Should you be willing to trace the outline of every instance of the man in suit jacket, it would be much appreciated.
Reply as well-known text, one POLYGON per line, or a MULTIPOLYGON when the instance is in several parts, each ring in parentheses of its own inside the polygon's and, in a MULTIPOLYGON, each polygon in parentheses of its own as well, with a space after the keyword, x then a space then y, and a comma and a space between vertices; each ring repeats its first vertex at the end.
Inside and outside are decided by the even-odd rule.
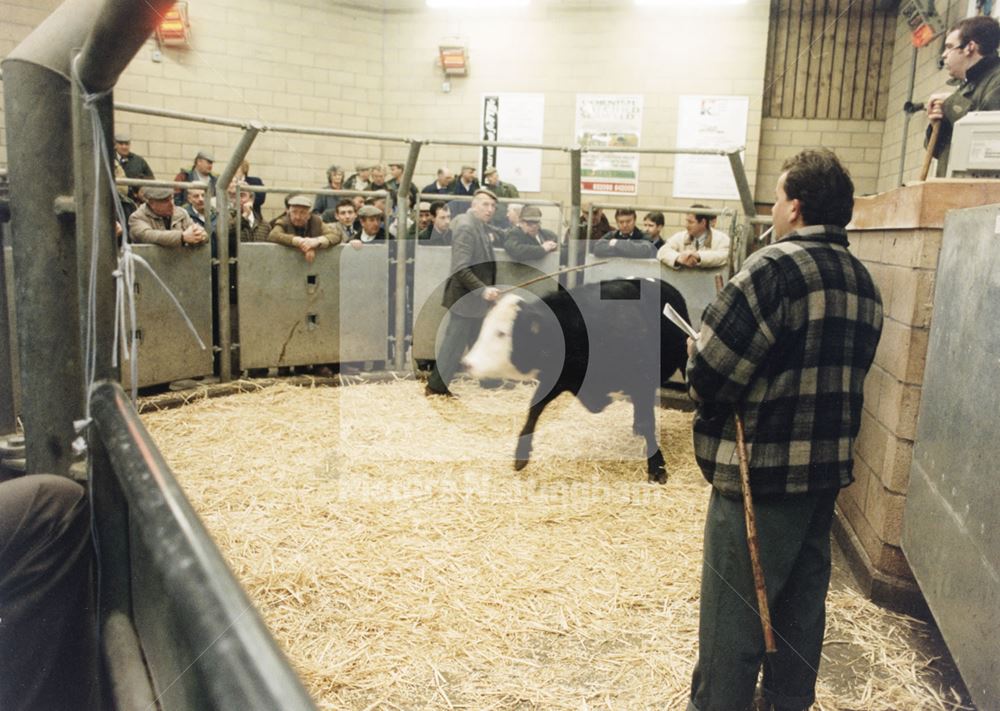
POLYGON ((478 336, 483 319, 492 303, 499 297, 499 290, 495 288, 496 266, 492 244, 486 226, 495 213, 497 200, 493 193, 483 187, 476 191, 468 211, 452 221, 451 275, 446 282, 442 304, 449 309, 449 319, 435 365, 425 390, 425 394, 451 396, 448 386, 466 349, 472 345, 478 336))

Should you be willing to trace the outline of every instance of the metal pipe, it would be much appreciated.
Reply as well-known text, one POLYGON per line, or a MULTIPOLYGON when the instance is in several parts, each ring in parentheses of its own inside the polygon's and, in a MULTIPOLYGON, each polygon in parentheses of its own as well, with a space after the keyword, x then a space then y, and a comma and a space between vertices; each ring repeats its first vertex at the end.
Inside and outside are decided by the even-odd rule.
MULTIPOLYGON (((447 202, 471 202, 474 196, 466 195, 456 195, 448 193, 418 193, 418 200, 428 201, 430 202, 443 200, 447 202)), ((527 205, 546 206, 561 207, 564 203, 561 201, 538 199, 516 198, 501 198, 498 202, 507 203, 515 203, 526 206, 527 205)))
POLYGON ((407 239, 407 219, 409 214, 408 197, 413 175, 422 146, 421 141, 412 141, 397 191, 398 201, 396 208, 397 224, 396 253, 397 257, 396 270, 395 315, 394 333, 395 337, 394 366, 397 371, 402 372, 407 362, 408 347, 407 330, 407 292, 406 283, 407 267, 415 257, 415 250, 418 234, 413 241, 407 239))
POLYGON ((27 472, 68 474, 72 459, 73 421, 83 415, 77 260, 74 213, 55 214, 56 198, 73 194, 73 170, 67 170, 66 157, 72 154, 72 132, 70 128, 70 65, 72 48, 84 47, 81 77, 90 92, 106 89, 156 25, 158 9, 170 7, 167 0, 136 5, 128 0, 67 0, 6 57, 3 63, 8 160, 11 183, 12 224, 21 374, 24 395, 22 409, 26 435, 27 472))
MULTIPOLYGON (((78 207, 76 223, 76 247, 79 258, 77 262, 81 341, 85 362, 81 384, 83 397, 87 397, 87 346, 93 351, 93 380, 120 379, 119 367, 113 364, 113 352, 115 309, 115 281, 113 273, 117 267, 118 250, 112 201, 119 198, 113 193, 101 161, 101 144, 94 145, 93 114, 85 108, 80 86, 73 81, 71 100, 73 154, 74 202, 78 207), (97 214, 95 235, 94 210, 97 214), (92 274, 92 261, 97 261, 92 274), (95 182, 95 171, 100 171, 95 182)), ((113 110, 111 96, 106 96, 97 100, 96 105, 104 135, 104 146, 110 145, 113 110)))
POLYGON ((437 139, 423 141, 427 145, 437 145, 502 148, 518 148, 567 152, 571 150, 568 146, 564 146, 547 144, 525 143, 497 141, 477 140, 437 139))
POLYGON ((282 124, 272 124, 267 126, 267 130, 278 133, 286 133, 302 135, 314 135, 330 137, 363 139, 381 141, 408 143, 414 139, 396 134, 385 134, 373 132, 320 128, 282 124))
POLYGON ((585 153, 638 154, 681 155, 704 155, 727 156, 734 151, 738 153, 744 149, 744 147, 738 147, 730 150, 722 149, 671 149, 649 148, 624 148, 602 147, 587 147, 580 149, 585 153))
MULTIPOLYGON (((904 108, 904 113, 901 148, 898 175, 898 184, 903 185, 903 178, 905 167, 906 151, 908 139, 908 128, 912 113, 904 108)), ((908 88, 906 105, 912 106, 912 102, 914 93, 918 51, 917 47, 913 47, 911 57, 910 72, 908 82, 908 88)))
MULTIPOLYGON (((570 151, 570 218, 567 262, 569 267, 573 267, 585 262, 585 254, 580 252, 586 249, 586 242, 581 242, 579 235, 579 218, 581 213, 582 199, 582 148, 576 147, 570 151)), ((567 280, 567 286, 571 287, 579 283, 579 275, 574 272, 567 280)))
POLYGON ((116 178, 115 183, 122 186, 149 187, 166 187, 188 189, 194 188, 208 191, 209 183, 202 181, 176 181, 161 179, 116 178))
POLYGON ((752 216, 756 214, 756 206, 753 198, 740 154, 740 149, 736 149, 727 154, 730 164, 740 199, 745 215, 752 216))
POLYGON ((126 103, 115 103, 114 108, 118 111, 196 122, 244 129, 248 125, 247 121, 197 114, 189 112, 155 108, 126 103))
POLYGON ((6 278, 6 250, 0 242, 0 435, 10 434, 16 431, 16 415, 13 389, 14 385, 11 341, 9 337, 10 331, 6 278))
MULTIPOLYGON (((231 329, 230 284, 231 269, 229 265, 237 263, 238 243, 233 244, 234 252, 231 259, 229 253, 228 220, 229 216, 228 197, 228 187, 259 133, 264 130, 263 123, 251 122, 246 129, 217 180, 215 188, 215 200, 217 208, 217 215, 214 238, 216 246, 217 268, 216 300, 218 311, 219 378, 221 382, 227 382, 232 379, 233 342, 231 329)), ((237 214, 235 218, 238 224, 241 215, 239 199, 237 196, 237 214)), ((211 208, 210 202, 207 201, 205 212, 208 222, 211 208)))
POLYGON ((198 708, 256 708, 314 711, 315 706, 222 557, 118 383, 104 381, 92 392, 91 405, 96 433, 105 447, 110 468, 94 475, 105 480, 112 474, 121 490, 135 541, 133 545, 144 554, 142 564, 159 572, 163 593, 177 613, 174 621, 176 635, 204 655, 198 660, 213 672, 203 678, 208 697, 199 701, 198 708))
MULTIPOLYGON (((629 203, 628 207, 640 211, 656 211, 673 214, 692 214, 692 209, 690 206, 686 207, 673 207, 636 205, 629 203)), ((697 208, 698 214, 703 214, 715 216, 721 215, 733 211, 731 209, 721 208, 697 208)), ((623 204, 603 203, 592 203, 593 207, 604 209, 614 209, 623 207, 623 204)))

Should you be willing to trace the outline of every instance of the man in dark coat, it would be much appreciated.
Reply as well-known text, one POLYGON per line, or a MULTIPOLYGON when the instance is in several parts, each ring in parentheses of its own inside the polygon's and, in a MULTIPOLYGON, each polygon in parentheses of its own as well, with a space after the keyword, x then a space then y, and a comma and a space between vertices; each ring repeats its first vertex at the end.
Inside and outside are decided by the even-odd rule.
POLYGON ((550 231, 541 228, 542 211, 538 206, 528 205, 523 208, 520 215, 520 223, 508 232, 504 244, 504 248, 513 259, 522 262, 540 259, 558 249, 558 237, 550 231))
POLYGON ((655 258, 657 249, 653 242, 640 230, 636 226, 636 211, 631 208, 621 208, 616 210, 615 217, 618 229, 604 235, 599 241, 594 244, 593 252, 596 257, 655 258))
MULTIPOLYGON (((115 159, 122 169, 126 178, 137 179, 155 179, 155 175, 146 161, 142 156, 132 153, 130 147, 130 135, 123 133, 116 133, 114 137, 115 149, 115 159)), ((128 187, 128 197, 134 201, 138 200, 138 188, 128 187)))
MULTIPOLYGON (((942 65, 951 77, 962 82, 952 94, 933 94, 926 103, 929 118, 931 122, 940 121, 939 135, 935 147, 934 155, 938 160, 937 177, 946 177, 954 124, 971 111, 1000 111, 1000 57, 996 54, 1000 40, 1000 26, 996 19, 984 15, 963 19, 955 25, 946 37, 944 48, 941 58, 942 65)), ((928 127, 928 139, 932 128, 928 127)))
POLYGON ((476 340, 484 317, 492 304, 499 296, 499 290, 494 287, 496 276, 496 264, 492 246, 486 226, 496 211, 497 199, 489 190, 481 188, 475 194, 468 211, 452 222, 451 276, 446 281, 442 303, 449 311, 449 319, 435 365, 425 390, 425 394, 451 396, 448 386, 456 372, 462 355, 476 340))

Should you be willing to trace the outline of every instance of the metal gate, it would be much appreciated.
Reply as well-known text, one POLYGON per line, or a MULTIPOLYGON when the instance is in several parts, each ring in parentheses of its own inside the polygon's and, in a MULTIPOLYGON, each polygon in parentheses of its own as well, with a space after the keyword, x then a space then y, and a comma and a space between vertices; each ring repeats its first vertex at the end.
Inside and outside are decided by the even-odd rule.
POLYGON ((996 633, 1000 612, 1000 528, 997 524, 1000 496, 996 465, 1000 457, 996 421, 1000 392, 1000 330, 995 326, 1000 312, 1000 240, 997 236, 1000 208, 994 206, 949 212, 946 218, 936 282, 931 331, 903 525, 902 548, 974 701, 983 709, 993 708, 1000 695, 1000 639, 996 633))

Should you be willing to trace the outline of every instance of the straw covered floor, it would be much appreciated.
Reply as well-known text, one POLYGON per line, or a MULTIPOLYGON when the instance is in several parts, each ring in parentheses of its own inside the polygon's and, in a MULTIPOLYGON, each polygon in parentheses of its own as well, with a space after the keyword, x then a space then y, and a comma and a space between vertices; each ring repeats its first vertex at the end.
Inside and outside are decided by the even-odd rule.
MULTIPOLYGON (((513 450, 533 388, 482 390, 472 383, 458 384, 459 400, 425 399, 422 384, 410 381, 306 389, 283 384, 142 416, 220 549, 322 709, 683 709, 697 649, 698 599, 704 514, 709 492, 691 452, 690 413, 660 409, 657 424, 671 478, 665 486, 647 484, 641 439, 631 433, 632 405, 619 401, 597 416, 565 394, 541 416, 531 465, 516 474, 511 467, 513 450)), ((826 657, 849 674, 820 671, 817 708, 831 710, 956 709, 955 692, 941 686, 932 659, 915 651, 905 640, 923 633, 922 623, 884 611, 842 585, 829 597, 826 657)))

